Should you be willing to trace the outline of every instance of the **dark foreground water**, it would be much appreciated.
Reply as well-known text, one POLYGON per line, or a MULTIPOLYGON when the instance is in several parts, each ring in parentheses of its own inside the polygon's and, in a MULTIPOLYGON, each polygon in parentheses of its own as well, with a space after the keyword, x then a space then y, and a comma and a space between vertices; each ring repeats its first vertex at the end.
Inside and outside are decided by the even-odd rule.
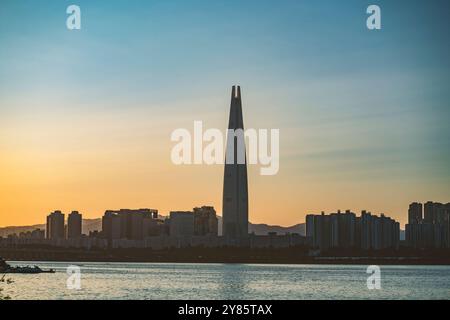
MULTIPOLYGON (((13 299, 270 299, 426 299, 450 299, 450 266, 381 266, 381 290, 368 290, 367 285, 367 266, 357 265, 259 265, 205 264, 103 263, 15 262, 11 265, 37 265, 44 269, 55 268, 56 274, 21 275, 15 274, 9 277, 14 281, 11 285, 0 284, 13 299), (81 271, 81 289, 76 290, 67 288, 68 277, 67 270, 68 265, 78 265, 81 271)), ((77 285, 73 280, 68 283, 77 285)))

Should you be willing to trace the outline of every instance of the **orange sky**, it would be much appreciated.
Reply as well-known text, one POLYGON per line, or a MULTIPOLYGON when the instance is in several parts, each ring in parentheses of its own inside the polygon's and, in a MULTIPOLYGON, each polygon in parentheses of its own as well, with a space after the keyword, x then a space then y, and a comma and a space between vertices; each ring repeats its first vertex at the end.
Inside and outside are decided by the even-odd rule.
MULTIPOLYGON (((45 222, 45 217, 50 211, 59 209, 65 212, 78 209, 86 218, 100 218, 106 209, 132 208, 146 207, 159 209, 161 214, 166 214, 171 210, 188 210, 195 206, 212 205, 221 213, 222 182, 223 167, 218 165, 212 166, 175 166, 170 159, 170 151, 174 143, 169 140, 172 128, 181 127, 191 129, 196 116, 182 114, 175 120, 163 115, 151 117, 153 121, 147 121, 148 113, 143 110, 129 112, 117 111, 106 116, 99 113, 91 113, 89 118, 65 111, 60 114, 40 114, 12 115, 9 124, 1 128, 2 155, 0 159, 0 226, 37 224, 45 222), (53 116, 63 120, 53 123, 53 116)), ((317 163, 300 154, 296 155, 294 151, 296 144, 307 147, 309 140, 314 138, 315 134, 299 133, 294 129, 281 129, 281 148, 280 171, 276 176, 259 176, 259 166, 249 167, 250 220, 255 223, 289 225, 304 222, 306 213, 351 209, 357 212, 363 208, 378 213, 383 212, 405 223, 407 204, 413 200, 424 201, 430 199, 445 201, 445 188, 425 188, 412 180, 392 180, 388 183, 381 179, 360 179, 361 173, 335 170, 322 173, 317 163)), ((205 127, 225 124, 228 111, 227 101, 223 101, 223 110, 214 115, 206 115, 205 127)), ((338 162, 331 159, 326 166, 332 166, 338 162)), ((389 171, 389 165, 380 171, 389 171)), ((265 114, 254 117, 256 121, 265 114)))

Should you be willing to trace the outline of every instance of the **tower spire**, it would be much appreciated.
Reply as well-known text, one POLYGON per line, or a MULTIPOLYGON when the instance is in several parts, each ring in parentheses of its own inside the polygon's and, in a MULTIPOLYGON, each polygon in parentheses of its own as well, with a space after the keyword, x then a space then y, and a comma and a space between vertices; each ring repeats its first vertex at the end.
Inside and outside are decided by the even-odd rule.
POLYGON ((244 130, 242 111, 241 90, 240 86, 233 86, 230 111, 227 140, 227 146, 224 173, 223 200, 223 235, 228 238, 233 239, 239 239, 248 236, 248 189, 247 166, 245 152, 245 137, 241 134, 237 134, 235 130, 240 129, 244 130), (244 162, 240 161, 239 152, 244 152, 244 162), (243 150, 238 150, 238 148, 243 148, 243 150), (227 158, 232 156, 232 159, 227 158))

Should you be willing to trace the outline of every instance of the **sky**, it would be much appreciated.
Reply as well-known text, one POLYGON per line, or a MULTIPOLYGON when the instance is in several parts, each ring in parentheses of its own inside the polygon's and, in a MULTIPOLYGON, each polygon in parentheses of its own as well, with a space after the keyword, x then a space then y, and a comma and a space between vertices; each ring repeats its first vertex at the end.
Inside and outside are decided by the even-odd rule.
POLYGON ((244 121, 246 128, 280 129, 280 172, 274 176, 260 176, 258 166, 249 167, 249 217, 251 222, 289 226, 304 222, 306 214, 350 209, 357 213, 364 209, 376 214, 383 213, 405 224, 409 202, 430 200, 450 203, 450 39, 450 4, 447 0, 419 1, 348 0, 291 1, 243 0, 102 1, 96 0, 49 1, 2 0, 0 6, 0 226, 44 223, 46 215, 55 210, 79 210, 85 218, 100 218, 107 209, 134 208, 154 208, 165 214, 172 210, 189 210, 196 206, 213 205, 221 215, 223 166, 192 165, 176 166, 171 161, 171 132, 179 128, 193 129, 193 121, 201 120, 205 128, 227 128, 231 86, 237 84, 242 87, 244 121), (372 4, 381 6, 382 30, 368 30, 366 8, 372 4), (68 30, 66 9, 71 3, 81 7, 81 30, 68 30))

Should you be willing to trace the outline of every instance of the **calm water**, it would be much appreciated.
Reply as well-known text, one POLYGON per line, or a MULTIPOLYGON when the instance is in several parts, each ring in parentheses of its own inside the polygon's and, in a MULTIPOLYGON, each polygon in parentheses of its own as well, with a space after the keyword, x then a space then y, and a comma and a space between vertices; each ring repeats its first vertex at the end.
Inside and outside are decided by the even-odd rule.
POLYGON ((14 299, 270 299, 450 299, 450 266, 381 266, 382 290, 367 290, 366 266, 310 265, 262 265, 194 264, 118 263, 72 263, 81 266, 81 290, 68 290, 66 284, 68 278, 66 269, 71 263, 40 262, 10 263, 16 265, 36 264, 43 268, 55 268, 56 274, 22 275, 10 275, 14 282, 6 287, 6 292, 14 299))

